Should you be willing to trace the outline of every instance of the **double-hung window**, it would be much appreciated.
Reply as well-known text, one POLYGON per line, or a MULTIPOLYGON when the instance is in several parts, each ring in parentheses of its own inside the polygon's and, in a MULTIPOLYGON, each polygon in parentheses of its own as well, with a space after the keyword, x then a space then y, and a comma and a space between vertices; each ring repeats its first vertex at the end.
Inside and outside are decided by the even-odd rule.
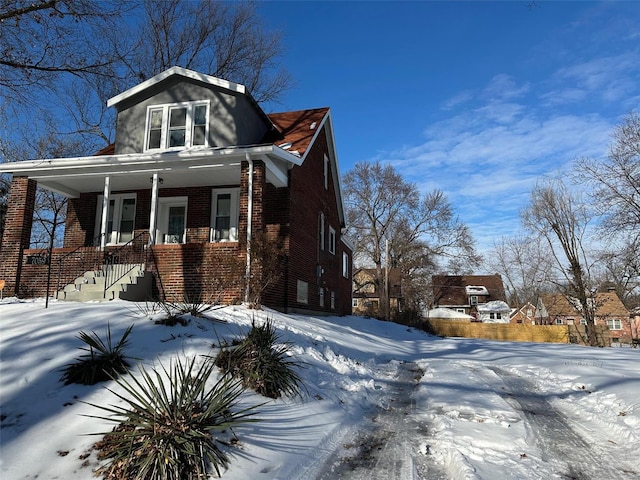
POLYGON ((621 320, 619 319, 607 319, 606 322, 607 325, 610 330, 621 330, 622 328, 621 320))
POLYGON ((147 122, 144 151, 166 150, 204 146, 208 146, 209 102, 194 102, 169 104, 147 107, 147 122))
POLYGON ((211 242, 231 241, 238 241, 238 234, 239 188, 229 188, 227 189, 214 189, 212 193, 211 242))
POLYGON ((329 229, 329 251, 332 255, 336 253, 336 233, 334 229, 330 226, 329 229))

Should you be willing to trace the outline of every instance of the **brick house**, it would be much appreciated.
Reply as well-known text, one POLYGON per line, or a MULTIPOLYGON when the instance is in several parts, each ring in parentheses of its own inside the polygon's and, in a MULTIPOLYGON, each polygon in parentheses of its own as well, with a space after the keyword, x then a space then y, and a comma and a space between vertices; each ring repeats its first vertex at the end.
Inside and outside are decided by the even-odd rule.
MULTIPOLYGON (((610 338, 613 343, 630 343, 633 338, 629 312, 614 291, 595 293, 593 299, 595 303, 595 324, 608 327, 610 331, 610 338)), ((575 299, 559 293, 541 295, 537 303, 535 314, 537 324, 574 325, 586 325, 579 302, 575 299)))
POLYGON ((432 275, 433 299, 432 308, 448 308, 460 313, 471 315, 481 321, 507 323, 509 319, 509 309, 506 303, 505 289, 500 275, 432 275))
POLYGON ((13 173, 9 205, 0 259, 0 278, 6 280, 5 295, 30 296, 45 295, 46 266, 38 263, 50 263, 54 276, 58 265, 67 277, 102 268, 98 264, 134 264, 130 251, 140 252, 143 276, 150 277, 152 292, 159 298, 201 297, 210 298, 217 294, 224 303, 249 299, 247 291, 235 278, 259 280, 267 275, 262 261, 256 261, 261 246, 271 245, 276 253, 275 272, 262 295, 262 304, 284 312, 307 311, 342 315, 351 313, 351 278, 352 250, 342 236, 345 218, 337 156, 330 110, 325 108, 266 114, 243 86, 176 66, 108 100, 107 105, 117 110, 116 142, 93 156, 38 160, 0 165, 0 173, 13 173), (38 252, 29 249, 36 185, 62 194, 69 199, 63 247, 54 249, 43 262, 30 261, 38 252))

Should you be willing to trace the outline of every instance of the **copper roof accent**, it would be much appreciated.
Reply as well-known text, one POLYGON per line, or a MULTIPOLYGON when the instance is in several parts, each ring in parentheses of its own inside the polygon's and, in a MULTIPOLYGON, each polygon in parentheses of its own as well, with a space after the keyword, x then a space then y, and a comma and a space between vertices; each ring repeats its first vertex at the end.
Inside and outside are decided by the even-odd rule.
POLYGON ((302 158, 328 112, 329 107, 320 108, 268 114, 268 116, 280 133, 269 132, 263 140, 264 143, 272 143, 277 146, 292 144, 285 149, 290 152, 298 152, 302 158))
POLYGON ((95 153, 94 152, 94 156, 110 155, 114 155, 115 153, 115 143, 112 143, 95 153))
POLYGON ((467 296, 466 287, 471 286, 485 286, 489 294, 488 297, 483 296, 484 301, 488 302, 498 300, 507 302, 504 287, 501 276, 497 275, 464 275, 460 276, 450 275, 436 275, 432 276, 432 282, 434 297, 433 303, 440 306, 449 305, 467 305, 469 301, 467 296))

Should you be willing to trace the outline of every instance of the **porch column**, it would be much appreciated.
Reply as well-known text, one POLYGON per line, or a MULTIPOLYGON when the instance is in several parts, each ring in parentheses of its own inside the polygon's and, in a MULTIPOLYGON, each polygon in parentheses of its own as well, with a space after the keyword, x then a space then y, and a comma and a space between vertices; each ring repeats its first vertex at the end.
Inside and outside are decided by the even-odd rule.
POLYGON ((156 242, 156 233, 158 196, 159 178, 158 174, 154 172, 152 179, 151 206, 150 216, 149 237, 149 245, 154 245, 156 242))
POLYGON ((0 248, 0 279, 6 282, 3 296, 18 296, 23 259, 23 249, 29 249, 35 201, 37 182, 26 177, 19 177, 13 176, 5 221, 5 227, 0 248))
POLYGON ((103 200, 102 210, 101 225, 101 243, 100 241, 101 250, 105 249, 107 241, 106 240, 108 220, 108 210, 110 202, 110 176, 105 177, 103 200))

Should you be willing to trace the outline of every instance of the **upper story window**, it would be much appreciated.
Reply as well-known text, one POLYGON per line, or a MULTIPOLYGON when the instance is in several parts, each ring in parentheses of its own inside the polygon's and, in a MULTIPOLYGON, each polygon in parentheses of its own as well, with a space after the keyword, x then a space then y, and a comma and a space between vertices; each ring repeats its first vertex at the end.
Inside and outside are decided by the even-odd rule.
POLYGON ((329 227, 329 251, 332 255, 336 253, 336 233, 334 229, 330 226, 329 227))
POLYGON ((208 146, 209 102, 193 102, 161 105, 148 107, 147 114, 147 123, 145 139, 145 151, 177 149, 201 146, 208 146))
POLYGON ((329 179, 329 159, 325 153, 324 158, 324 189, 328 191, 329 179))

